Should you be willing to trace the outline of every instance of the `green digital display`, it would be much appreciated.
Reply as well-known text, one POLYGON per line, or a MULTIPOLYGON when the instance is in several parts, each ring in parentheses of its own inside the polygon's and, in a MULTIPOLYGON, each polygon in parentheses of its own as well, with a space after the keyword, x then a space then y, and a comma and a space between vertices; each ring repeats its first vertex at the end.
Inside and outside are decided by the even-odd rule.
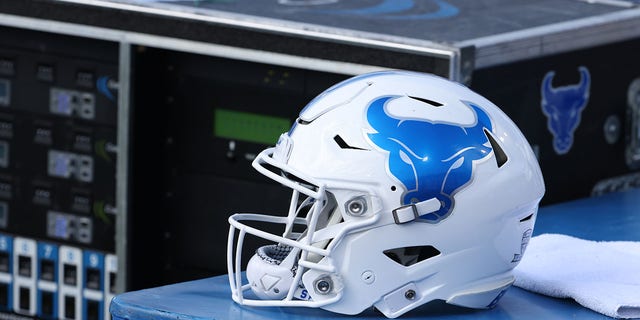
POLYGON ((269 145, 274 145, 282 133, 288 131, 291 125, 291 121, 286 118, 265 115, 224 109, 214 109, 214 137, 233 139, 269 145))

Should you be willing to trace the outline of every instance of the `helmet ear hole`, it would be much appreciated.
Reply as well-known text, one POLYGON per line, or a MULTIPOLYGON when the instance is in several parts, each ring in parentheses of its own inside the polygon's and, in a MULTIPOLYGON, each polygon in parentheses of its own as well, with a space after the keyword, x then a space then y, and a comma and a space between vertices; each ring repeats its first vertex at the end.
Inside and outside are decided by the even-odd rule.
POLYGON ((441 254, 439 250, 434 247, 430 245, 425 246, 417 246, 405 247, 390 249, 383 251, 386 256, 395 262, 406 267, 419 263, 426 260, 437 256, 441 254))

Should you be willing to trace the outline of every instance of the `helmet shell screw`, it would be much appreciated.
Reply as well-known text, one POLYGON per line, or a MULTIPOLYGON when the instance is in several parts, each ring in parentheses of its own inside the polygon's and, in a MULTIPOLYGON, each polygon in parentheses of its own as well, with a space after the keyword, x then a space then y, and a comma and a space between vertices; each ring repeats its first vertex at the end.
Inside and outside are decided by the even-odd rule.
POLYGON ((416 296, 416 292, 414 290, 410 289, 405 292, 405 298, 408 300, 414 300, 416 296))
POLYGON ((329 293, 332 289, 333 288, 333 284, 332 280, 328 277, 322 277, 315 281, 314 285, 316 293, 324 295, 329 293))
POLYGON ((350 215, 355 216, 361 216, 365 214, 367 210, 367 203, 366 199, 362 196, 361 196, 351 199, 345 204, 346 210, 350 215))

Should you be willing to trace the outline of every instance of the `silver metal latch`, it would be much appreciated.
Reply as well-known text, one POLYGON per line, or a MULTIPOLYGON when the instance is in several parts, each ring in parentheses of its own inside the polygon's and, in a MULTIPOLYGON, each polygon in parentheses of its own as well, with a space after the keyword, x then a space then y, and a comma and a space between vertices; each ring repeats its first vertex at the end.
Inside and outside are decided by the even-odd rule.
POLYGON ((396 224, 402 224, 413 221, 417 219, 422 215, 434 212, 441 208, 441 202, 436 198, 430 198, 430 199, 420 202, 402 206, 392 210, 393 217, 396 224))

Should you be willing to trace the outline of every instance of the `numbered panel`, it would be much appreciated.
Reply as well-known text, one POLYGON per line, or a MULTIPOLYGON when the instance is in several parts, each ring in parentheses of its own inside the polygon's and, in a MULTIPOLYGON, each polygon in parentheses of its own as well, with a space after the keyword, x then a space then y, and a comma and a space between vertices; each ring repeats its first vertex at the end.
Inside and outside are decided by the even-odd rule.
POLYGON ((0 234, 0 311, 8 311, 13 310, 13 238, 6 235, 0 234))
POLYGON ((104 291, 103 291, 105 271, 104 255, 102 253, 90 251, 84 251, 83 267, 84 278, 82 299, 83 307, 83 315, 82 319, 102 319, 104 315, 104 291))
POLYGON ((36 311, 36 272, 37 250, 37 245, 35 240, 18 237, 14 239, 13 275, 13 294, 14 298, 13 303, 13 308, 16 313, 27 315, 35 315, 36 311))
POLYGON ((36 312, 38 317, 42 319, 55 319, 58 315, 58 279, 60 279, 58 273, 59 268, 58 249, 57 245, 49 243, 38 243, 38 261, 37 266, 38 270, 37 291, 37 305, 36 312))

